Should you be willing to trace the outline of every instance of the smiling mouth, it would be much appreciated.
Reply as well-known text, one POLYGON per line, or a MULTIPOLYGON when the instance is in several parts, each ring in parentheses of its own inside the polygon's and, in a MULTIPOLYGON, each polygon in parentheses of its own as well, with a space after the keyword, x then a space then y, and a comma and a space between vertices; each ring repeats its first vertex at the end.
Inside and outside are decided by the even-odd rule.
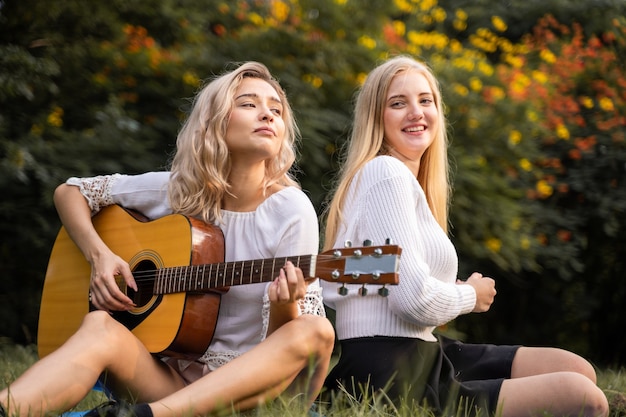
POLYGON ((426 127, 424 126, 417 126, 419 127, 414 127, 403 129, 403 131, 411 133, 420 132, 422 132, 426 130, 426 127))

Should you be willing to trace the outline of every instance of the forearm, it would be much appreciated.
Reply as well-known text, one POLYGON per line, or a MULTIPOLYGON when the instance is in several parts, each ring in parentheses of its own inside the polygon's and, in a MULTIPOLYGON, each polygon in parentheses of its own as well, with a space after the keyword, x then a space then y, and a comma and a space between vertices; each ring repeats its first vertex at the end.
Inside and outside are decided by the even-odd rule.
POLYGON ((296 318, 299 314, 299 310, 298 303, 294 302, 286 305, 278 305, 273 302, 270 306, 270 312, 268 328, 266 337, 268 336, 283 325, 288 322, 296 318))
POLYGON ((69 235, 81 251, 87 260, 91 261, 107 248, 95 229, 91 220, 91 210, 86 200, 81 193, 78 187, 66 184, 62 184, 55 189, 54 198, 54 203, 61 221, 69 235))

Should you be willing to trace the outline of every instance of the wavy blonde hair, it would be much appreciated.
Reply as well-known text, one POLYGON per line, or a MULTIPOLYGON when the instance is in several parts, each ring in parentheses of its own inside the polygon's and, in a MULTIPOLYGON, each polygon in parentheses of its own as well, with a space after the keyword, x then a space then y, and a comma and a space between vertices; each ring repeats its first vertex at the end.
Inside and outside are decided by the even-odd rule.
POLYGON ((285 124, 285 136, 277 156, 266 163, 264 190, 275 184, 290 186, 299 186, 290 172, 296 156, 295 145, 299 132, 290 106, 284 91, 265 66, 257 62, 245 62, 237 68, 214 79, 200 90, 194 100, 190 114, 179 132, 176 143, 177 149, 171 164, 171 177, 168 187, 168 193, 171 207, 174 212, 201 219, 206 222, 212 223, 221 220, 221 201, 230 188, 228 180, 231 169, 229 150, 226 144, 225 135, 234 104, 235 94, 243 79, 249 77, 257 78, 266 81, 275 89, 283 105, 282 117, 285 124))
POLYGON ((371 71, 357 95, 354 110, 354 119, 350 137, 345 149, 345 154, 332 199, 326 211, 325 250, 333 247, 343 220, 343 208, 349 187, 361 168, 376 156, 387 154, 387 149, 384 134, 383 114, 389 87, 394 77, 406 71, 414 71, 424 76, 429 84, 434 96, 434 100, 438 113, 439 123, 433 142, 422 156, 417 178, 425 193, 429 206, 437 221, 447 233, 448 227, 448 210, 451 191, 449 176, 447 126, 439 83, 429 67, 425 64, 407 56, 397 56, 389 59, 371 71))

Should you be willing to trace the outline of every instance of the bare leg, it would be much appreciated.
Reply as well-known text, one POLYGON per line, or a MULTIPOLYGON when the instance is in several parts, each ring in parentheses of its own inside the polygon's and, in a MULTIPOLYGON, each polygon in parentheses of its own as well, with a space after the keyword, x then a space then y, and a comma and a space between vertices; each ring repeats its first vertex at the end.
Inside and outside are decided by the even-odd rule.
POLYGON ((287 323, 271 334, 267 339, 245 354, 171 395, 150 405, 156 417, 189 415, 190 411, 196 415, 205 414, 227 406, 242 409, 251 408, 275 398, 291 384, 295 384, 300 387, 307 383, 306 399, 311 404, 322 386, 328 367, 334 341, 334 331, 329 321, 320 317, 304 315, 287 323), (308 375, 309 364, 313 364, 313 373, 308 375))
POLYGON ((596 385, 596 374, 591 364, 576 354, 564 350, 552 348, 534 348, 522 347, 518 351, 513 362, 511 379, 503 381, 499 397, 497 414, 501 413, 502 417, 535 416, 545 411, 554 416, 576 416, 603 417, 609 414, 608 403, 605 395, 596 385))
POLYGON ((6 389, 0 392, 0 403, 4 404, 9 415, 38 416, 48 411, 63 411, 77 404, 91 390, 101 373, 106 370, 111 379, 127 388, 126 393, 132 395, 143 394, 139 399, 152 400, 162 397, 182 387, 183 383, 180 377, 153 357, 135 336, 122 325, 110 317, 106 312, 96 311, 87 315, 78 331, 63 345, 57 350, 36 363, 6 389))
POLYGON ((516 354, 512 367, 512 378, 516 378, 553 372, 566 371, 575 372, 583 375, 590 379, 595 385, 596 381, 596 374, 594 368, 587 360, 576 354, 566 350, 555 348, 543 348, 521 347, 516 354))

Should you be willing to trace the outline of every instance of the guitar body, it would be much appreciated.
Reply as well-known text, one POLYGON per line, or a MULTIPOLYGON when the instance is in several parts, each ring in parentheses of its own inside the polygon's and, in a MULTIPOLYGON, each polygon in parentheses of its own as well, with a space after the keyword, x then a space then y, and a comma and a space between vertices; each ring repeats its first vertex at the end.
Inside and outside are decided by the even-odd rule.
MULTIPOLYGON (((152 221, 142 222, 119 206, 113 205, 104 209, 94 217, 93 222, 100 236, 113 251, 129 263, 138 285, 138 291, 127 288, 121 278, 118 283, 123 291, 136 302, 136 308, 127 312, 115 312, 113 316, 132 331, 150 352, 194 358, 203 354, 212 338, 219 311, 220 291, 212 290, 156 295, 151 292, 152 282, 142 285, 141 271, 189 265, 198 265, 223 262, 224 258, 223 234, 219 228, 181 215, 171 215, 152 221)), ((91 267, 65 230, 61 228, 53 247, 44 282, 39 320, 38 337, 39 356, 43 357, 59 347, 78 329, 84 316, 90 311, 89 290, 91 267)))

